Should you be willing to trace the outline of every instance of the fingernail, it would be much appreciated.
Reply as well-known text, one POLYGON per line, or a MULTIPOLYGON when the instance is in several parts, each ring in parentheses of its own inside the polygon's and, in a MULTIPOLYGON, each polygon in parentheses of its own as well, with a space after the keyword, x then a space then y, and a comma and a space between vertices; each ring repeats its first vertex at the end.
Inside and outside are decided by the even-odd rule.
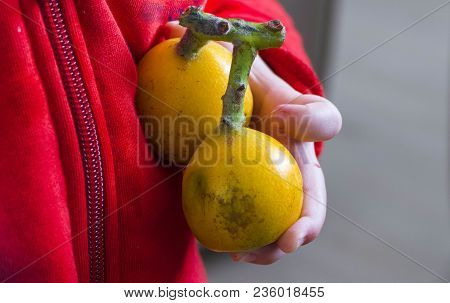
POLYGON ((304 237, 302 237, 298 239, 297 244, 297 248, 295 249, 298 249, 301 245, 302 247, 302 243, 303 244, 305 240, 304 237))
POLYGON ((237 253, 239 254, 234 254, 231 256, 233 261, 236 262, 245 262, 249 263, 255 260, 256 259, 256 255, 249 253, 237 253))
POLYGON ((243 254, 243 255, 240 259, 241 262, 245 262, 250 263, 256 260, 256 255, 249 253, 245 253, 247 254, 243 254))
POLYGON ((231 254, 231 257, 234 262, 238 262, 241 258, 241 255, 239 254, 231 254))

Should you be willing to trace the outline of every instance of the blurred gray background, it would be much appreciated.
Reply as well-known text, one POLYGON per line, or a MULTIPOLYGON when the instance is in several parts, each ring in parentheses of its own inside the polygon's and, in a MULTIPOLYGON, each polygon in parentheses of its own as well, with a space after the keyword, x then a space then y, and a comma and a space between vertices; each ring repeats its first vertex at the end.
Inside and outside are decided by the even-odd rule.
POLYGON ((281 0, 292 15, 304 37, 306 48, 325 86, 327 97, 338 106, 344 117, 344 130, 335 140, 327 144, 321 160, 327 179, 329 205, 341 215, 329 210, 324 229, 316 241, 270 266, 259 266, 232 262, 228 255, 203 252, 210 282, 439 282, 443 280, 427 271, 424 266, 444 279, 450 280, 449 169, 449 108, 449 69, 450 5, 445 6, 410 28, 405 29, 447 1, 441 0, 362 1, 358 0, 281 0), (386 44, 380 45, 385 40, 405 30, 386 44), (362 56, 378 45, 378 49, 362 56), (360 60, 342 70, 358 58, 360 60))

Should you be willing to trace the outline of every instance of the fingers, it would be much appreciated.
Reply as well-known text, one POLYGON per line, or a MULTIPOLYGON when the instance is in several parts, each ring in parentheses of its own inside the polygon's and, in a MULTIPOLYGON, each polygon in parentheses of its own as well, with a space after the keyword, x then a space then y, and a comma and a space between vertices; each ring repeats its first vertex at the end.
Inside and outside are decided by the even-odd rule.
POLYGON ((252 67, 249 80, 254 99, 254 114, 260 118, 266 120, 271 117, 272 111, 278 106, 289 102, 299 96, 300 93, 295 90, 284 80, 274 73, 270 67, 266 64, 260 56, 257 56, 252 67))
POLYGON ((269 245, 259 249, 249 252, 237 253, 231 254, 232 259, 237 262, 237 261, 255 264, 262 265, 268 265, 273 263, 277 261, 286 254, 281 251, 279 247, 275 243, 270 245, 269 245))
POLYGON ((326 190, 324 176, 316 157, 314 151, 313 143, 297 143, 293 150, 294 156, 299 164, 303 178, 303 183, 304 198, 301 218, 284 233, 277 242, 280 249, 286 253, 292 253, 302 245, 308 244, 316 238, 320 232, 324 223, 326 215, 326 190))
POLYGON ((166 23, 163 30, 164 30, 164 36, 166 39, 177 38, 183 36, 184 32, 185 34, 186 29, 187 28, 180 26, 178 21, 173 21, 166 23))
POLYGON ((287 132, 290 138, 300 141, 309 142, 329 140, 338 134, 342 127, 342 116, 334 104, 322 97, 314 95, 303 95, 290 86, 289 84, 274 73, 260 57, 256 57, 250 76, 250 82, 254 99, 254 113, 260 121, 256 121, 262 131, 278 138, 278 134, 273 134, 273 123, 277 124, 282 127, 281 131, 287 132))
POLYGON ((282 123, 284 130, 288 133, 290 137, 298 141, 308 142, 321 141, 326 141, 331 139, 339 133, 342 127, 342 116, 336 107, 328 100, 319 96, 313 95, 299 95, 288 103, 277 106, 272 114, 272 120, 282 123))
POLYGON ((304 198, 301 218, 295 223, 279 238, 277 242, 267 246, 250 252, 236 253, 231 255, 234 261, 263 265, 273 264, 287 253, 291 253, 297 250, 300 246, 312 242, 319 234, 323 226, 326 215, 326 190, 324 176, 314 151, 314 143, 307 143, 292 143, 288 145, 300 167, 303 178, 303 186, 304 198))

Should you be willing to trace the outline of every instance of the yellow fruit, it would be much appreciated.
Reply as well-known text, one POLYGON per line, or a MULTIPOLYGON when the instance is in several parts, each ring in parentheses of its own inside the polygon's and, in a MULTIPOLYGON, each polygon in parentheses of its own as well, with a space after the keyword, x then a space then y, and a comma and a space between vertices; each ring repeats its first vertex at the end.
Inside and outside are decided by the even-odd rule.
POLYGON ((234 129, 220 127, 217 132, 205 139, 198 148, 184 173, 182 197, 184 213, 189 226, 200 242, 209 249, 221 252, 234 252, 250 250, 264 246, 274 242, 300 217, 303 198, 301 173, 294 159, 288 150, 276 140, 260 132, 248 128, 234 129))
MULTIPOLYGON (((175 53, 179 38, 164 41, 153 48, 146 54, 139 64, 138 70, 139 76, 139 87, 137 97, 137 108, 152 144, 167 162, 179 164, 187 164, 201 141, 219 125, 222 113, 222 102, 221 97, 225 94, 232 59, 231 52, 215 42, 210 42, 200 50, 197 57, 191 60, 187 60, 175 53)), ((251 91, 247 89, 245 97, 244 110, 247 120, 251 117, 253 102, 251 91)))

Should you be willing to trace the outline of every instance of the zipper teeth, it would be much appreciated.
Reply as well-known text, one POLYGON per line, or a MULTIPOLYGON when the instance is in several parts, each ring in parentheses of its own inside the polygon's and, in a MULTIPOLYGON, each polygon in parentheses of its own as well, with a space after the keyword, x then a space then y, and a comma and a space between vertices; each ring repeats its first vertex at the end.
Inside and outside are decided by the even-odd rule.
POLYGON ((58 0, 45 1, 45 9, 49 18, 50 27, 54 34, 51 38, 54 43, 57 58, 65 87, 67 93, 79 138, 86 184, 86 191, 88 223, 88 246, 90 281, 93 282, 105 282, 105 257, 104 224, 103 220, 104 216, 104 187, 103 172, 101 162, 102 161, 98 136, 92 109, 90 105, 85 85, 83 81, 79 67, 58 0))

